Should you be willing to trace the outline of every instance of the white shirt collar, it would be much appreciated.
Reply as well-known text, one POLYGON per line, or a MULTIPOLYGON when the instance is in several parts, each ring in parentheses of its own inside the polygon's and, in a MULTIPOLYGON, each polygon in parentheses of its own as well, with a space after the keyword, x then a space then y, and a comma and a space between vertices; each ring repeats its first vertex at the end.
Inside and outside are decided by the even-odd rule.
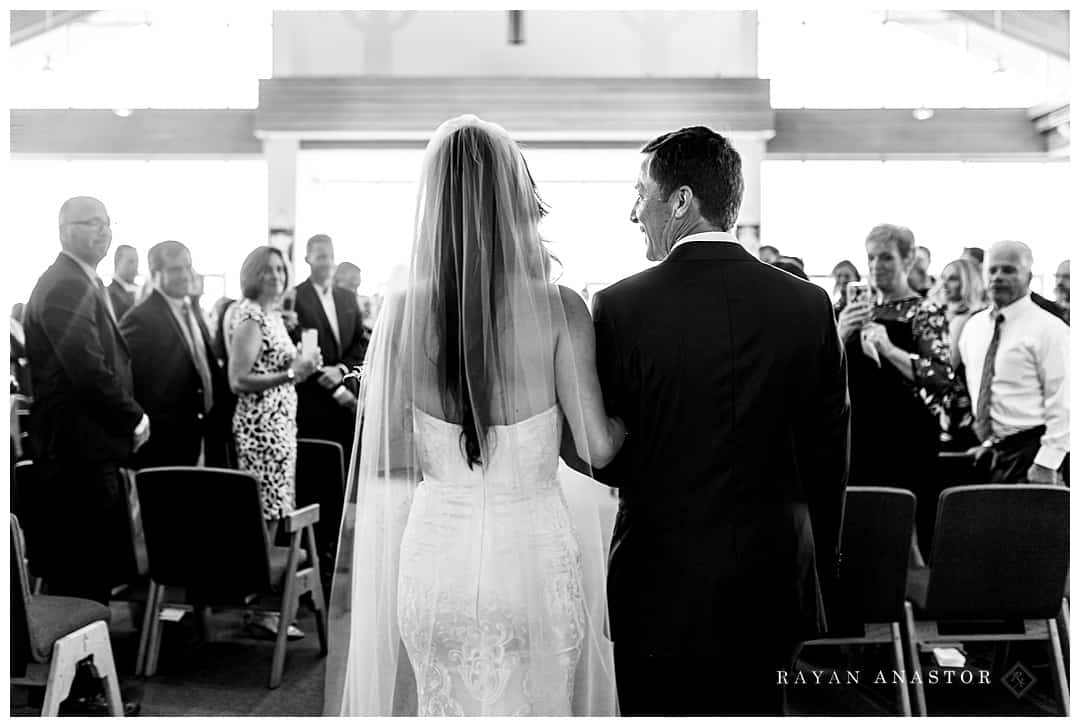
POLYGON ((1031 297, 1031 292, 1014 301, 1008 305, 1001 308, 997 308, 992 305, 988 308, 988 314, 991 318, 998 312, 1003 313, 1007 319, 1012 315, 1022 312, 1035 304, 1031 297))
POLYGON ((325 284, 318 283, 312 279, 311 281, 312 285, 316 292, 321 297, 325 297, 331 294, 333 289, 333 284, 332 280, 327 280, 325 284))
POLYGON ((693 234, 685 236, 676 241, 671 249, 672 251, 682 244, 690 242, 728 242, 739 243, 737 237, 731 233, 718 230, 693 234))
POLYGON ((113 280, 117 282, 125 291, 133 295, 137 295, 140 289, 138 285, 133 283, 129 283, 117 277, 114 277, 113 280))

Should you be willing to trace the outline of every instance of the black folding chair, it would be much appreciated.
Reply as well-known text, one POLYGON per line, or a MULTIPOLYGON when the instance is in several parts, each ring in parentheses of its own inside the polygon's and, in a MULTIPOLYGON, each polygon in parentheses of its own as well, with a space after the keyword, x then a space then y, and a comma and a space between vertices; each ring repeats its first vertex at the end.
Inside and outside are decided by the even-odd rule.
POLYGON ((313 504, 319 504, 320 518, 314 530, 320 558, 327 565, 325 577, 329 578, 333 571, 332 565, 336 555, 345 491, 345 481, 343 451, 339 443, 326 440, 300 438, 298 442, 296 482, 297 506, 304 507, 313 504))
MULTIPOLYGON (((900 625, 904 621, 905 587, 916 506, 916 496, 908 490, 876 487, 848 487, 845 493, 844 518, 841 539, 842 560, 839 587, 833 610, 829 614, 831 632, 828 637, 804 642, 803 647, 810 645, 855 645, 891 643, 895 669, 906 674, 904 651, 905 637, 900 625)), ((908 685, 897 683, 897 700, 902 716, 912 716, 908 685)))
MULTIPOLYGON (((1053 485, 974 485, 948 488, 939 498, 931 567, 911 569, 908 583, 907 624, 916 646, 973 641, 1047 641, 1056 690, 1064 713, 1069 714, 1067 679, 1056 617, 1062 610, 1068 566, 1069 489, 1053 485)), ((920 716, 928 714, 922 680, 915 680, 916 700, 920 716)), ((919 669, 918 653, 912 653, 913 669, 919 669)))
POLYGON ((208 605, 245 607, 253 596, 268 596, 280 601, 280 624, 273 654, 269 687, 274 689, 282 682, 288 628, 295 617, 301 596, 308 595, 315 614, 322 656, 327 653, 325 606, 313 529, 320 516, 317 504, 301 508, 283 518, 284 531, 289 534, 289 547, 276 547, 270 543, 261 510, 258 483, 254 474, 233 470, 187 467, 141 469, 136 475, 149 565, 150 595, 139 648, 137 672, 148 677, 156 673, 161 637, 161 612, 165 605, 165 588, 170 586, 186 588, 190 609, 202 611, 208 605), (305 539, 306 551, 301 546, 301 538, 305 539))

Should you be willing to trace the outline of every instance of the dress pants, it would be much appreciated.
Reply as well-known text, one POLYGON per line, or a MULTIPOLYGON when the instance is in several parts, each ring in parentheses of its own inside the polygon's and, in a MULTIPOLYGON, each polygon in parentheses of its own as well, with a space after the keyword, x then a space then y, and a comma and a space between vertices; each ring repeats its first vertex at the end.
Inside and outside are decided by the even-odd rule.
POLYGON ((44 576, 49 594, 84 598, 108 605, 112 587, 133 576, 136 570, 125 481, 118 466, 112 463, 58 462, 41 461, 41 482, 45 496, 37 503, 46 509, 36 518, 41 525, 37 536, 46 553, 44 576))
MULTIPOLYGON (((790 670, 799 644, 797 640, 745 628, 746 634, 734 634, 710 650, 691 652, 648 653, 616 640, 614 654, 621 716, 697 716, 738 715, 783 716, 786 698, 777 676, 777 670, 790 670)), ((736 632, 744 627, 734 623, 731 631, 736 632)))
MULTIPOLYGON (((989 482, 997 484, 1027 483, 1027 472, 1033 464, 1040 447, 1040 441, 1046 427, 1041 426, 1014 434, 996 443, 990 450, 989 467, 989 482)), ((1063 477, 1065 486, 1069 484, 1069 455, 1067 454, 1059 470, 1063 477)))

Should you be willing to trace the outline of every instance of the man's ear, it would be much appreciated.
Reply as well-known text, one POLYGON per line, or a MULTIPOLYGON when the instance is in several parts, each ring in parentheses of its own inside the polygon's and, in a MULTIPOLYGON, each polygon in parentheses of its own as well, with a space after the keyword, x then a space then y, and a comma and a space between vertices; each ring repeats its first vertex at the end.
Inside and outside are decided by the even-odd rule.
POLYGON ((683 218, 691 209, 695 200, 693 191, 690 187, 683 185, 676 190, 676 207, 674 211, 674 217, 679 218, 683 218))

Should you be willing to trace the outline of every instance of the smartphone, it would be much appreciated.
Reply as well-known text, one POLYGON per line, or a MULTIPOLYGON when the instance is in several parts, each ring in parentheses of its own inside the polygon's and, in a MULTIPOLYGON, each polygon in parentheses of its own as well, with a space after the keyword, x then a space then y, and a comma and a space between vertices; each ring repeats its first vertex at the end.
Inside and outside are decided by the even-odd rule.
POLYGON ((846 290, 846 299, 848 305, 853 305, 861 303, 870 303, 870 291, 869 284, 864 281, 852 281, 847 283, 846 290))
POLYGON ((305 356, 311 356, 318 345, 318 333, 317 329, 309 328, 303 330, 301 336, 301 343, 302 351, 305 356))

